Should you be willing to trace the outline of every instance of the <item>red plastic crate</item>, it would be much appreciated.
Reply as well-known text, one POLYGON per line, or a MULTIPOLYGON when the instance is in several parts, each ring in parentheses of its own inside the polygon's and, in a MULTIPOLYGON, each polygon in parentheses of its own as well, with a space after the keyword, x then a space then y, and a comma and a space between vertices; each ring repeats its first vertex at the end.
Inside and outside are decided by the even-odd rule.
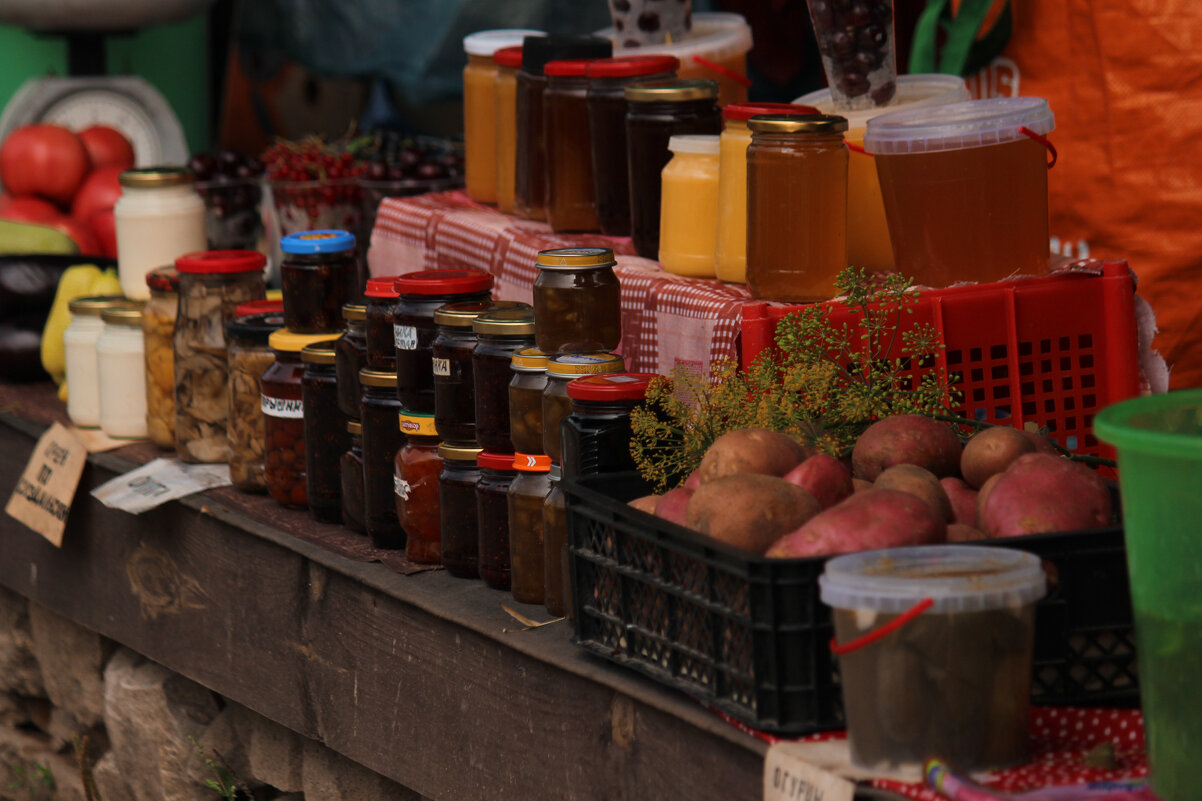
MULTIPOLYGON (((1036 278, 924 291, 907 321, 932 324, 947 347, 937 356, 935 368, 944 369, 962 394, 957 413, 974 420, 1021 427, 1030 421, 1047 430, 1059 445, 1074 453, 1112 457, 1113 451, 1096 440, 1092 431, 1093 417, 1100 408, 1138 394, 1139 386, 1133 276, 1125 261, 1093 262, 1076 269, 1036 278)), ((749 302, 743 309, 741 363, 748 365, 764 350, 773 347, 777 322, 800 306, 749 302)), ((836 302, 833 322, 855 325, 858 318, 836 302)))

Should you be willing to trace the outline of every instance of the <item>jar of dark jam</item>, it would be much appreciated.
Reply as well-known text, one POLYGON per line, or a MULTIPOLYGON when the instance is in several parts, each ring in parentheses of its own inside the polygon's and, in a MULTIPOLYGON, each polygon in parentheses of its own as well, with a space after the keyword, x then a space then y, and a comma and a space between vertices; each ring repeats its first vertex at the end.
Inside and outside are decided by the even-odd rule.
POLYGON ((307 505, 306 482, 306 452, 302 382, 304 368, 300 352, 305 346, 331 338, 331 334, 297 334, 286 329, 280 329, 270 334, 268 342, 276 358, 261 377, 261 408, 264 418, 265 452, 265 481, 268 492, 276 501, 290 508, 304 509, 307 505))
POLYGON ((620 285, 613 268, 616 264, 612 250, 607 248, 567 248, 540 251, 535 262, 539 272, 533 286, 533 301, 536 323, 536 343, 538 348, 548 354, 606 351, 617 347, 621 338, 621 320, 620 285))
POLYGON ((506 452, 511 450, 510 425, 510 383, 512 375, 511 364, 513 355, 534 345, 534 324, 533 309, 523 308, 488 312, 476 318, 472 326, 478 340, 472 354, 472 369, 474 378, 476 439, 483 449, 496 452, 506 452))
POLYGON ((600 231, 608 236, 630 236, 630 205, 627 154, 625 87, 635 82, 658 81, 674 78, 680 61, 672 55, 646 55, 595 59, 589 62, 586 73, 588 79, 587 106, 591 160, 594 179, 596 210, 600 231))
POLYGON ((342 329, 342 306, 358 298, 357 265, 354 235, 342 230, 314 230, 295 233, 283 237, 279 243, 283 258, 280 269, 285 321, 288 328, 296 333, 316 333, 342 329))
POLYGON ((265 420, 262 408, 261 380, 264 373, 275 361, 275 354, 268 344, 269 334, 284 327, 282 313, 253 313, 234 317, 226 326, 229 370, 229 408, 227 430, 230 451, 229 462, 231 482, 235 488, 245 492, 266 492, 265 471, 265 420))
POLYGON ((548 472, 551 465, 549 456, 515 453, 513 465, 517 473, 508 490, 510 574, 511 588, 514 599, 523 603, 544 604, 544 584, 543 505, 550 486, 548 472))
POLYGON ((356 420, 348 420, 347 430, 350 441, 347 451, 340 458, 341 476, 341 509, 343 525, 347 528, 358 533, 365 533, 364 516, 364 479, 361 423, 356 420))
POLYGON ((548 82, 544 94, 544 136, 547 172, 546 219, 555 232, 588 232, 598 230, 590 149, 586 96, 588 84, 586 71, 589 61, 577 59, 548 62, 543 69, 548 82))
POLYGON ((441 524, 439 478, 442 471, 442 460, 438 453, 439 441, 432 415, 401 412, 399 416, 400 427, 405 436, 405 444, 397 453, 393 464, 395 508, 407 535, 406 557, 409 561, 420 564, 438 564, 441 560, 441 524))
POLYGON ((676 79, 665 81, 632 84, 624 90, 628 106, 626 126, 630 183, 631 235, 637 254, 645 258, 658 259, 661 200, 661 172, 672 156, 668 146, 671 136, 686 134, 721 134, 721 114, 716 104, 719 88, 717 82, 706 79, 676 79))
POLYGON ((492 274, 478 270, 431 270, 408 273, 398 277, 393 284, 400 295, 394 307, 394 344, 396 355, 397 384, 396 389, 398 399, 407 411, 430 414, 435 411, 432 365, 432 346, 437 333, 433 318, 435 310, 449 303, 488 300, 493 284, 492 274))
POLYGON ((393 461, 405 441, 398 424, 399 404, 395 396, 395 375, 390 372, 365 369, 360 374, 360 383, 363 389, 360 418, 363 445, 364 495, 364 526, 375 547, 389 549, 404 547, 406 543, 405 533, 398 518, 394 500, 393 461))
POLYGON ((507 492, 517 472, 513 468, 514 455, 510 453, 497 453, 482 451, 476 459, 481 475, 476 486, 476 502, 478 526, 478 573, 487 585, 495 589, 508 591, 510 587, 509 526, 507 492))
POLYGON ((571 411, 561 426, 561 463, 564 478, 636 469, 630 450, 632 436, 630 412, 644 401, 649 383, 657 375, 641 373, 612 373, 575 378, 566 385, 571 411))
POLYGON ((476 458, 482 450, 473 443, 452 443, 443 441, 437 450, 442 461, 442 469, 439 479, 439 501, 441 528, 441 562, 450 574, 460 578, 478 579, 479 532, 475 492, 480 473, 476 458))
POLYGON ((371 370, 391 372, 396 370, 396 359, 393 333, 393 311, 396 301, 397 293, 394 287, 396 276, 368 279, 364 293, 365 301, 365 327, 366 367, 371 370))
POLYGON ((567 386, 569 382, 582 376, 625 372, 623 357, 608 353, 591 353, 586 354, 567 354, 550 357, 547 366, 547 383, 542 398, 543 433, 542 438, 544 452, 557 464, 561 463, 561 423, 571 412, 571 403, 567 393, 567 386))
POLYGON ((544 556, 544 604, 551 615, 561 617, 565 616, 570 584, 567 575, 567 524, 565 499, 560 486, 562 474, 559 465, 552 464, 548 474, 550 486, 544 501, 542 516, 544 556))
POLYGON ((360 413, 360 405, 362 393, 359 383, 359 371, 366 367, 366 306, 362 304, 344 304, 342 313, 346 328, 336 345, 336 367, 339 409, 349 419, 357 420, 360 413))
POLYGON ((311 518, 320 522, 341 523, 341 481, 340 458, 349 448, 349 436, 346 429, 346 418, 339 409, 336 373, 336 339, 310 344, 301 350, 301 359, 305 366, 302 378, 302 392, 306 454, 307 501, 311 518))
POLYGON ((542 431, 542 396, 547 384, 546 371, 548 356, 537 348, 526 348, 511 356, 511 376, 509 387, 510 441, 514 452, 543 454, 542 431))

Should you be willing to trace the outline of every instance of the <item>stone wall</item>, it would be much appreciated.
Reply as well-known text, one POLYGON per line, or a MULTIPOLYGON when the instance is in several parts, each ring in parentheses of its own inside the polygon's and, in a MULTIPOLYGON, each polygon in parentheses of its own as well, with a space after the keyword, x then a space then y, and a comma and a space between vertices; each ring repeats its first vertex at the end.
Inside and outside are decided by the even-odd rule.
POLYGON ((236 780, 243 799, 261 801, 423 801, 418 794, 314 742, 0 586, 0 801, 212 801, 222 796, 205 783, 219 779, 217 764, 236 780))

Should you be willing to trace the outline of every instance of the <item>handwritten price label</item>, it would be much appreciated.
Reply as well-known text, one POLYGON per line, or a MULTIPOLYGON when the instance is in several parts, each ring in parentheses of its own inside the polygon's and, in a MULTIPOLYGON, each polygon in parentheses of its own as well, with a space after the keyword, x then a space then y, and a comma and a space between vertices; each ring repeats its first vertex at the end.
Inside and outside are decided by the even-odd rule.
POLYGON ((791 743, 778 743, 771 746, 765 758, 762 796, 765 801, 853 801, 855 788, 853 783, 802 760, 793 750, 791 743))
POLYGON ((87 457, 87 450, 79 440, 61 424, 55 423, 39 440, 5 508, 6 513, 35 531, 57 547, 61 546, 69 512, 87 457))

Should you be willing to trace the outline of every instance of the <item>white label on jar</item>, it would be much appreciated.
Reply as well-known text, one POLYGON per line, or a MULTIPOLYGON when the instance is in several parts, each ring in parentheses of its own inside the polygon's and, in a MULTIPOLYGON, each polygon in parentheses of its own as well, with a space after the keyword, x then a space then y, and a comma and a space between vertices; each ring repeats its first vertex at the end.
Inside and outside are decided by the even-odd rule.
POLYGON ((394 333, 395 347, 399 349, 408 350, 415 350, 417 347, 417 331, 415 327, 404 325, 394 325, 394 333))
POLYGON ((432 358, 432 369, 433 375, 446 377, 450 377, 450 364, 448 359, 442 358, 432 358))
POLYGON ((406 501, 409 499, 411 485, 399 476, 394 475, 394 489, 395 493, 401 500, 406 501))
POLYGON ((280 418, 299 419, 303 417, 303 401, 299 399, 281 399, 270 397, 265 394, 261 394, 261 410, 264 415, 280 418))

